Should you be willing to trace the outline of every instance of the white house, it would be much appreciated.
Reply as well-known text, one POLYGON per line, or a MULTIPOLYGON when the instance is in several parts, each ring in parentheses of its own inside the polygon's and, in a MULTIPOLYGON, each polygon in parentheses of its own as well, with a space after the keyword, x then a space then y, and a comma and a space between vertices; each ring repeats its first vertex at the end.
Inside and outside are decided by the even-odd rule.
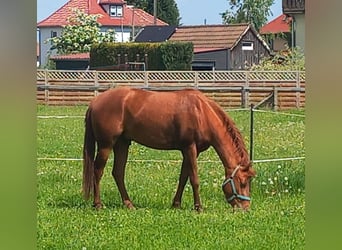
MULTIPOLYGON (((97 20, 101 25, 101 31, 105 31, 109 29, 115 30, 116 37, 116 41, 121 42, 128 42, 137 32, 140 28, 149 25, 169 25, 158 18, 155 23, 154 17, 148 13, 131 5, 127 5, 125 1, 121 0, 70 0, 64 5, 48 17, 45 19, 37 23, 37 27, 39 43, 39 66, 45 66, 48 61, 49 52, 51 47, 51 44, 43 42, 52 37, 60 36, 64 25, 67 25, 67 19, 72 13, 72 9, 76 8, 82 10, 88 14, 99 14, 103 15, 97 20)), ((55 55, 56 51, 52 51, 50 55, 55 55)))

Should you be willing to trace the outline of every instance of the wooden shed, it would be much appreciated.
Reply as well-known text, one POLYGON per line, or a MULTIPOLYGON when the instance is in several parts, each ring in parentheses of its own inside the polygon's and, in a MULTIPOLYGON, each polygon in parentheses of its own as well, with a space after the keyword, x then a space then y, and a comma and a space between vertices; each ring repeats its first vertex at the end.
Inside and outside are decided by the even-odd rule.
POLYGON ((233 24, 229 25, 207 25, 185 26, 179 26, 169 39, 171 41, 181 41, 192 42, 194 45, 194 56, 192 66, 193 69, 198 70, 206 70, 210 69, 223 70, 238 70, 245 69, 254 64, 258 64, 261 58, 266 57, 270 55, 270 49, 268 45, 253 27, 251 24, 233 24))

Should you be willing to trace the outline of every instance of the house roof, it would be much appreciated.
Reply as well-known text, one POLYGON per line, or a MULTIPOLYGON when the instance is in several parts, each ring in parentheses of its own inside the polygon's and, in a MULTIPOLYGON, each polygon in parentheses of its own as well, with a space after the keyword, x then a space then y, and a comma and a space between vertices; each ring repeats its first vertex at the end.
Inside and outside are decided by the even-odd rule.
POLYGON ((140 30, 135 39, 135 42, 162 42, 168 40, 173 33, 175 32, 177 26, 173 26, 169 25, 171 26, 146 26, 140 30))
POLYGON ((221 49, 226 48, 232 49, 239 41, 242 37, 251 27, 249 24, 232 24, 230 25, 209 25, 187 26, 181 26, 177 28, 175 33, 170 37, 170 41, 185 41, 192 42, 194 46, 194 51, 198 51, 201 52, 221 49))
POLYGON ((285 33, 290 32, 290 28, 291 18, 286 16, 285 14, 282 14, 268 23, 261 27, 260 32, 260 34, 270 34, 285 33))
MULTIPOLYGON (((37 23, 37 27, 58 27, 62 26, 67 25, 67 19, 72 13, 72 8, 77 8, 83 11, 88 14, 100 14, 102 15, 98 20, 99 23, 104 26, 132 26, 133 24, 136 26, 144 26, 154 24, 154 17, 141 9, 135 8, 132 6, 127 5, 125 1, 119 0, 107 0, 103 1, 93 0, 70 0, 47 18, 37 23), (100 6, 103 4, 108 4, 110 3, 123 4, 123 17, 110 17, 106 11, 100 6)), ((157 25, 168 25, 168 24, 157 18, 157 25)))
POLYGON ((90 56, 90 54, 89 52, 85 52, 83 53, 72 54, 60 55, 54 55, 49 58, 56 61, 57 60, 89 60, 90 56))

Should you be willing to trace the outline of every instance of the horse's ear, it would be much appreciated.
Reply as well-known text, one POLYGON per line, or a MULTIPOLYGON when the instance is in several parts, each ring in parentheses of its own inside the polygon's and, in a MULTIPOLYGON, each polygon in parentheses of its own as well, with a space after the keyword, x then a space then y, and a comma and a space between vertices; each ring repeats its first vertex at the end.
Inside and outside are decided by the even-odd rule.
POLYGON ((251 177, 255 177, 256 176, 256 172, 251 166, 248 171, 248 172, 251 177))
POLYGON ((247 166, 243 166, 241 170, 247 173, 249 176, 254 177, 256 175, 256 171, 252 168, 252 164, 250 162, 247 166))

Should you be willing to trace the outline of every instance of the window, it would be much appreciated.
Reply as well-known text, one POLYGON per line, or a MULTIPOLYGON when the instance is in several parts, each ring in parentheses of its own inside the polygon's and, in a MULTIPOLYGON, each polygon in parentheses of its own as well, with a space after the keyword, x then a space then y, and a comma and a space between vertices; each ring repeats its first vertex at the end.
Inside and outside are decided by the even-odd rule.
MULTIPOLYGON (((55 31, 51 31, 50 37, 52 38, 57 37, 57 32, 55 31)), ((51 40, 50 44, 52 45, 53 43, 51 40)))
POLYGON ((51 31, 51 38, 56 37, 57 37, 57 32, 55 31, 51 31))
POLYGON ((121 17, 123 14, 123 7, 121 6, 117 6, 117 16, 121 17))
POLYGON ((119 17, 123 16, 123 6, 111 5, 110 8, 110 16, 115 17, 119 17))
POLYGON ((253 50, 253 42, 249 41, 243 41, 242 44, 242 50, 253 50))

